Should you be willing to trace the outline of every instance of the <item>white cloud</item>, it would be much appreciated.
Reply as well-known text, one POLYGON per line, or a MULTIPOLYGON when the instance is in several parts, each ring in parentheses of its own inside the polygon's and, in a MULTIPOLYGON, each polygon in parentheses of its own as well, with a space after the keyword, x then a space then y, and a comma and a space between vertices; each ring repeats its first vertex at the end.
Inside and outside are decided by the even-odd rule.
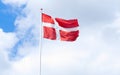
MULTIPOLYGON (((120 1, 96 0, 84 0, 86 1, 78 0, 73 0, 69 1, 69 0, 64 1, 62 0, 60 1, 56 0, 48 1, 30 0, 20 1, 16 0, 14 1, 9 0, 5 0, 4 3, 14 5, 17 7, 22 5, 26 3, 26 7, 20 12, 24 13, 22 15, 18 15, 16 21, 15 20, 16 32, 13 34, 14 33, 4 33, 4 35, 2 30, 0 33, 1 33, 3 38, 9 36, 10 36, 10 40, 7 37, 8 42, 12 40, 11 39, 15 38, 14 35, 15 34, 17 35, 18 41, 22 39, 22 43, 23 44, 18 47, 18 51, 21 55, 25 55, 25 56, 22 60, 14 62, 8 62, 12 65, 11 66, 7 71, 2 74, 5 75, 7 74, 5 73, 9 73, 9 75, 15 75, 19 73, 21 75, 38 75, 40 66, 39 63, 40 63, 39 58, 39 45, 37 45, 40 37, 40 32, 39 34, 40 28, 40 7, 43 7, 44 11, 54 17, 73 18, 75 17, 79 19, 80 27, 80 36, 77 40, 76 42, 72 42, 72 43, 56 41, 42 40, 43 42, 42 55, 43 53, 42 60, 42 74, 45 75, 98 75, 119 75, 120 64, 119 57, 120 57, 119 52, 120 47, 119 46, 120 42, 119 37, 120 37, 119 30, 119 17, 118 13, 116 16, 116 11, 118 12, 119 11, 117 6, 119 5, 116 3, 120 1), (17 6, 16 5, 17 3, 19 5, 17 6)), ((7 39, 5 39, 1 40, 2 41, 1 46, 8 48, 9 48, 16 44, 13 42, 9 42, 11 44, 7 45, 5 45, 7 44, 2 42, 7 39)))
POLYGON ((18 39, 16 36, 16 34, 11 32, 12 33, 6 33, 1 30, 3 29, 0 29, 0 38, 1 36, 0 43, 0 70, 1 70, 0 74, 3 75, 17 75, 15 74, 20 75, 39 75, 40 73, 40 52, 38 51, 41 51, 37 49, 39 49, 39 46, 33 46, 27 43, 27 42, 23 45, 25 46, 22 46, 19 48, 18 49, 19 54, 24 55, 25 55, 24 58, 21 59, 16 61, 9 61, 8 56, 9 50, 13 48, 11 47, 15 47, 13 46, 17 43, 18 39))
POLYGON ((26 2, 30 0, 2 0, 3 3, 8 4, 12 6, 17 7, 15 6, 20 7, 22 5, 28 3, 26 2))
POLYGON ((62 0, 58 1, 59 0, 54 0, 50 1, 41 1, 41 5, 45 10, 46 12, 51 14, 52 13, 51 12, 54 13, 53 16, 54 16, 58 15, 56 16, 67 18, 67 19, 72 18, 74 17, 79 18, 81 24, 85 24, 83 25, 87 24, 88 27, 90 24, 90 26, 94 24, 97 25, 98 23, 102 25, 105 24, 110 23, 116 18, 114 14, 115 14, 116 11, 118 11, 119 4, 117 3, 120 3, 118 0, 111 1, 109 0, 64 0, 66 1, 62 0), (67 7, 66 5, 67 3, 67 7), (50 11, 51 11, 50 13, 49 11, 50 11), (59 14, 58 12, 59 10, 59 14))
POLYGON ((5 49, 3 50, 11 48, 15 45, 14 44, 15 42, 16 44, 17 40, 15 33, 6 33, 2 31, 4 30, 0 29, 0 39, 1 37, 0 42, 0 50, 1 50, 5 49))
MULTIPOLYGON (((17 61, 11 61, 13 62, 10 61, 8 62, 10 66, 8 69, 7 68, 3 74, 3 75, 7 75, 5 74, 10 75, 39 75, 40 73, 40 52, 38 51, 36 51, 38 49, 37 47, 33 47, 33 49, 32 47, 28 50, 33 50, 34 48, 35 51, 32 51, 32 53, 28 53, 30 54, 26 56, 22 59, 17 61)), ((24 50, 26 50, 25 48, 24 50)))
POLYGON ((0 71, 1 75, 6 69, 10 68, 10 63, 8 63, 7 54, 9 53, 7 53, 9 49, 11 49, 17 41, 17 39, 15 33, 6 33, 2 31, 4 30, 0 29, 0 67, 1 73, 0 71))
MULTIPOLYGON (((39 9, 36 9, 34 12, 30 9, 32 8, 33 10, 32 3, 33 3, 35 2, 31 0, 32 1, 27 2, 28 0, 24 1, 26 0, 17 1, 19 0, 3 0, 3 3, 8 4, 13 7, 12 10, 16 10, 16 8, 18 8, 25 4, 26 4, 26 7, 21 9, 21 14, 18 15, 16 20, 15 21, 15 30, 16 28, 15 32, 7 33, 6 33, 1 30, 0 33, 1 33, 0 36, 2 39, 0 41, 0 46, 1 46, 0 50, 1 50, 5 51, 6 48, 6 54, 5 56, 1 55, 0 57, 3 57, 7 59, 1 59, 0 61, 4 61, 0 63, 3 65, 0 65, 1 66, 0 70, 4 69, 3 70, 3 72, 1 72, 0 71, 1 75, 19 75, 39 75, 40 73, 40 61, 39 38, 39 25, 40 21, 39 16, 40 16, 39 9), (7 58, 9 58, 7 54, 9 54, 10 51, 18 52, 16 54, 15 52, 15 57, 17 57, 24 56, 20 59, 15 61, 11 61, 7 58), (38 10, 38 12, 36 12, 35 11, 37 11, 38 10), (5 69, 2 68, 4 67, 5 69), (35 14, 37 15, 34 15, 35 14), (9 43, 6 43, 7 42, 9 43), (4 66, 5 65, 7 66, 4 66)), ((36 3, 40 3, 38 2, 36 2, 35 0, 36 3)), ((1 54, 3 54, 2 52, 1 54)))

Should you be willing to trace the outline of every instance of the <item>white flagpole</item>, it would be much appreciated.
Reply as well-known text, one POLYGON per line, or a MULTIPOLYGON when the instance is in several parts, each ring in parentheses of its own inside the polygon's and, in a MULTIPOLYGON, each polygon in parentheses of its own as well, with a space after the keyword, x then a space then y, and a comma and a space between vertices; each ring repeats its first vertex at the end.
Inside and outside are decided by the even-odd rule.
POLYGON ((43 9, 41 7, 40 11, 41 17, 41 25, 40 34, 41 32, 40 39, 41 37, 40 44, 40 75, 42 75, 42 43, 43 45, 42 40, 43 40, 42 37, 43 39, 42 28, 43 30, 42 25, 42 15, 43 9))

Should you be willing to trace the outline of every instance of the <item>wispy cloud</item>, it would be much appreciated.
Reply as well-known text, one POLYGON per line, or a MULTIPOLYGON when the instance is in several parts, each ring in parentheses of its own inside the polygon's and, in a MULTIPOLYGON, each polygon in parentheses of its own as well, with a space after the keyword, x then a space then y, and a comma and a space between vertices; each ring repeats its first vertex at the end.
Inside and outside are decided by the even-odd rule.
POLYGON ((71 18, 77 18, 79 19, 80 29, 80 36, 77 40, 77 41, 71 43, 58 41, 44 40, 43 38, 42 47, 42 74, 45 75, 82 75, 119 75, 120 64, 119 57, 120 57, 119 52, 120 46, 119 48, 120 36, 120 26, 119 5, 120 2, 117 0, 113 1, 95 0, 84 0, 86 1, 78 0, 65 0, 67 1, 61 0, 62 1, 54 0, 50 1, 28 0, 20 0, 22 1, 14 0, 3 0, 4 3, 12 6, 15 11, 17 9, 16 8, 20 7, 25 4, 25 7, 21 9, 21 14, 18 15, 15 21, 15 25, 16 29, 15 32, 11 33, 6 33, 1 30, 0 31, 0 37, 2 37, 2 39, 0 39, 1 52, 0 53, 2 54, 0 57, 1 61, 5 64, 3 65, 0 65, 3 69, 4 68, 8 70, 4 70, 3 75, 14 75, 18 74, 23 75, 39 75, 40 65, 40 55, 39 53, 40 49, 39 45, 40 37, 40 11, 40 7, 44 7, 44 11, 54 17, 60 17, 68 19, 71 18), (19 55, 19 54, 24 56, 21 60, 15 61, 10 61, 6 59, 2 59, 2 57, 7 55, 3 55, 4 51, 5 50, 13 51, 13 56, 14 54, 14 50, 16 55, 15 56, 19 55), (9 66, 3 66, 7 64, 9 66), (8 42, 7 44, 5 43, 8 42))
MULTIPOLYGON (((36 18, 34 14, 33 14, 30 6, 33 6, 27 2, 28 0, 24 1, 26 0, 21 1, 15 0, 3 0, 3 3, 12 7, 10 8, 13 10, 17 13, 18 13, 14 24, 15 26, 15 31, 13 32, 9 32, 7 33, 2 31, 2 28, 0 31, 0 36, 2 39, 0 41, 0 47, 1 45, 0 51, 1 49, 0 53, 2 54, 0 57, 0 58, 4 57, 6 59, 0 59, 3 63, 1 61, 1 66, 0 70, 2 70, 3 69, 3 72, 0 72, 3 75, 21 75, 39 75, 40 73, 40 61, 39 38, 39 23, 40 19, 39 18, 40 14, 38 11, 37 14, 38 18, 36 18), (12 60, 17 60, 15 61, 10 61, 12 60), (17 11, 14 10, 19 10, 17 11), (24 66, 24 71, 23 69, 24 66), (23 6, 24 4, 24 8, 23 6), (4 69, 2 68, 6 68, 4 69), (4 66, 5 65, 7 66, 4 66)), ((30 3, 32 3, 31 0, 30 3)), ((38 10, 39 11, 37 8, 36 11, 38 10)))

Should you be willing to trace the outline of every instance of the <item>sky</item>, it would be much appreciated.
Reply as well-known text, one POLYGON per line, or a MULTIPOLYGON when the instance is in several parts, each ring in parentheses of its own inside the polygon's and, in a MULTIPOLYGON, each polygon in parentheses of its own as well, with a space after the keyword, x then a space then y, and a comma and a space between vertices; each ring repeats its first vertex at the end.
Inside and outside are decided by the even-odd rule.
POLYGON ((119 47, 120 41, 120 1, 118 0, 1 0, 0 3, 0 75, 40 75, 40 51, 42 51, 41 67, 42 75, 120 75, 119 68, 120 70, 120 59, 119 61, 120 55, 120 45, 119 47), (79 22, 79 28, 80 32, 79 36, 76 41, 72 42, 65 42, 58 40, 52 41, 54 40, 49 40, 42 38, 41 37, 41 26, 42 28, 40 9, 43 8, 43 12, 55 18, 57 17, 66 19, 77 18, 79 22))

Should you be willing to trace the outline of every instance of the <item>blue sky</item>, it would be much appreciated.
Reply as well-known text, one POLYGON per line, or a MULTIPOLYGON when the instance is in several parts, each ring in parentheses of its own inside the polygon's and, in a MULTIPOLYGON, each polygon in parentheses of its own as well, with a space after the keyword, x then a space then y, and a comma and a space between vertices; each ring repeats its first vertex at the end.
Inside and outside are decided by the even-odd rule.
MULTIPOLYGON (((120 75, 120 59, 119 61, 120 55, 120 46, 119 48, 120 40, 120 1, 118 0, 63 0, 10 0, 1 0, 0 3, 0 39, 0 75, 39 75, 40 73, 40 51, 41 47, 40 42, 42 40, 42 75, 120 75), (42 38, 39 36, 43 33, 40 33, 41 27, 40 8, 43 8, 45 13, 50 15, 54 18, 57 17, 68 19, 72 18, 76 18, 79 20, 80 28, 79 26, 80 34, 80 35, 76 41, 71 43, 72 42, 62 42, 59 40, 53 41, 45 39, 40 39, 42 38)), ((57 30, 59 29, 58 27, 57 30)))
POLYGON ((0 24, 0 28, 1 28, 6 32, 10 32, 14 31, 14 23, 16 16, 16 14, 12 13, 14 12, 9 11, 13 9, 9 6, 4 4, 0 1, 0 22, 1 20, 0 24))
POLYGON ((39 75, 40 73, 40 59, 39 40, 38 38, 39 34, 39 30, 36 24, 32 24, 31 22, 27 21, 26 13, 25 12, 27 11, 23 11, 27 4, 26 4, 25 0, 18 2, 20 1, 12 0, 1 0, 0 3, 0 39, 1 37, 0 44, 0 71, 1 69, 0 74, 3 75, 39 75))

